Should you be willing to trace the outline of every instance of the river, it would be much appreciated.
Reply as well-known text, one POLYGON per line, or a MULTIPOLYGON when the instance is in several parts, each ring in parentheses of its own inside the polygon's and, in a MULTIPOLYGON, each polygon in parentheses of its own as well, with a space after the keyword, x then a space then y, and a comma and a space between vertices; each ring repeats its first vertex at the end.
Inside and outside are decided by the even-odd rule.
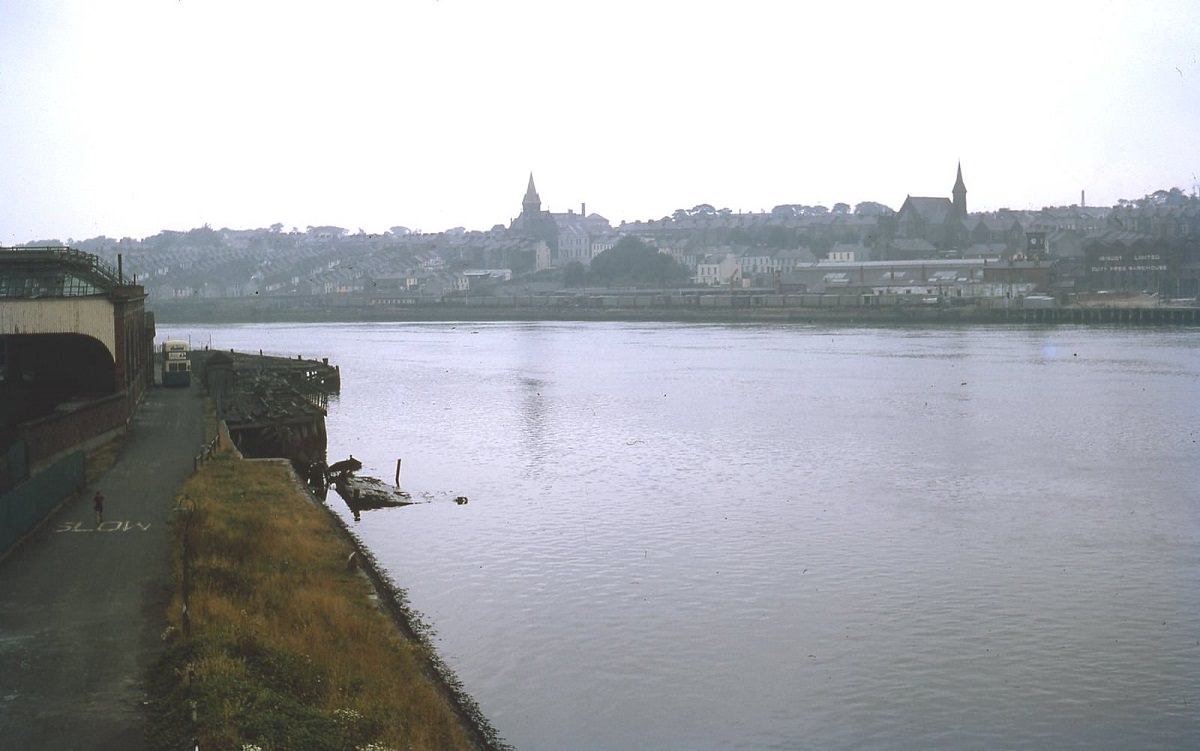
POLYGON ((879 328, 590 323, 466 323, 162 326, 200 346, 329 359, 341 367, 343 389, 328 410, 329 457, 362 459, 365 473, 390 481, 402 456, 402 484, 426 504, 363 513, 354 528, 436 631, 435 646, 500 734, 518 749, 985 749, 1008 748, 1173 749, 1200 747, 1200 330, 1051 327, 879 328))

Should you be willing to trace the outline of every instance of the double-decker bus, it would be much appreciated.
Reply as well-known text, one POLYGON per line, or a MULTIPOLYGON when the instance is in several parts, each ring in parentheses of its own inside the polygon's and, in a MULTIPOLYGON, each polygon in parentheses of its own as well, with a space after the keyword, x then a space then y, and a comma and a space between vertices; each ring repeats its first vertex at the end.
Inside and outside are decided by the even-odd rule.
POLYGON ((162 365, 161 378, 163 386, 190 386, 191 372, 191 366, 189 358, 189 343, 182 340, 165 340, 162 346, 162 365))

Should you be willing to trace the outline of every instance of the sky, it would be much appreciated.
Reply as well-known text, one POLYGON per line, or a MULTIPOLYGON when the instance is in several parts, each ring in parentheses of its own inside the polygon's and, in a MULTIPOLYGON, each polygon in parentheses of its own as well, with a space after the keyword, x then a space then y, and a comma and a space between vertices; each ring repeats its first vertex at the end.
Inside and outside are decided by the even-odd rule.
POLYGON ((454 227, 483 230, 515 219, 532 173, 545 210, 598 213, 613 222, 655 219, 704 203, 737 211, 769 211, 774 205, 875 201, 898 209, 907 195, 949 196, 960 161, 972 211, 1078 204, 1107 205, 1173 186, 1191 193, 1200 182, 1200 4, 1193 0, 941 2, 637 0, 325 0, 0 0, 0 245, 52 239, 145 238, 167 229, 336 226, 376 234, 398 225, 430 233, 454 227))

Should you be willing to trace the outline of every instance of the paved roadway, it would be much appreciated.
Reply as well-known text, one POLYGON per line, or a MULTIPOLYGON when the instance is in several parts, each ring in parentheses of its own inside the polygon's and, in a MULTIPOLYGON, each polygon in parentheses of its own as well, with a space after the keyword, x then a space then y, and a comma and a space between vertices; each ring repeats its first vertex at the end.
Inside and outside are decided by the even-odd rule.
POLYGON ((193 459, 203 442, 203 399, 198 387, 187 389, 151 388, 134 418, 128 439, 116 465, 94 485, 64 504, 44 525, 0 562, 0 747, 7 749, 108 749, 126 751, 144 749, 141 675, 161 650, 161 632, 165 625, 168 567, 167 526, 176 489, 192 470, 193 459), (91 499, 98 488, 106 498, 103 524, 95 525, 91 499))

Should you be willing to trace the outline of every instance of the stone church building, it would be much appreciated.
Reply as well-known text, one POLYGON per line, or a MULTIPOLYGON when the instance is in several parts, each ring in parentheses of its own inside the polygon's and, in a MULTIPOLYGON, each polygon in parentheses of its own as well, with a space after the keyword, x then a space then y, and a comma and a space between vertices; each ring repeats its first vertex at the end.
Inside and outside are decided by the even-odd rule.
POLYGON ((516 235, 540 241, 550 249, 551 266, 560 267, 577 260, 586 267, 596 255, 616 243, 616 234, 607 219, 595 213, 588 216, 585 205, 581 206, 579 214, 572 210, 562 213, 554 213, 544 210, 531 173, 523 200, 521 214, 510 224, 510 232, 516 235))
POLYGON ((952 189, 952 198, 907 196, 895 218, 895 233, 890 255, 895 259, 925 257, 931 253, 965 247, 971 238, 968 227, 967 192, 959 163, 956 181, 952 189))

